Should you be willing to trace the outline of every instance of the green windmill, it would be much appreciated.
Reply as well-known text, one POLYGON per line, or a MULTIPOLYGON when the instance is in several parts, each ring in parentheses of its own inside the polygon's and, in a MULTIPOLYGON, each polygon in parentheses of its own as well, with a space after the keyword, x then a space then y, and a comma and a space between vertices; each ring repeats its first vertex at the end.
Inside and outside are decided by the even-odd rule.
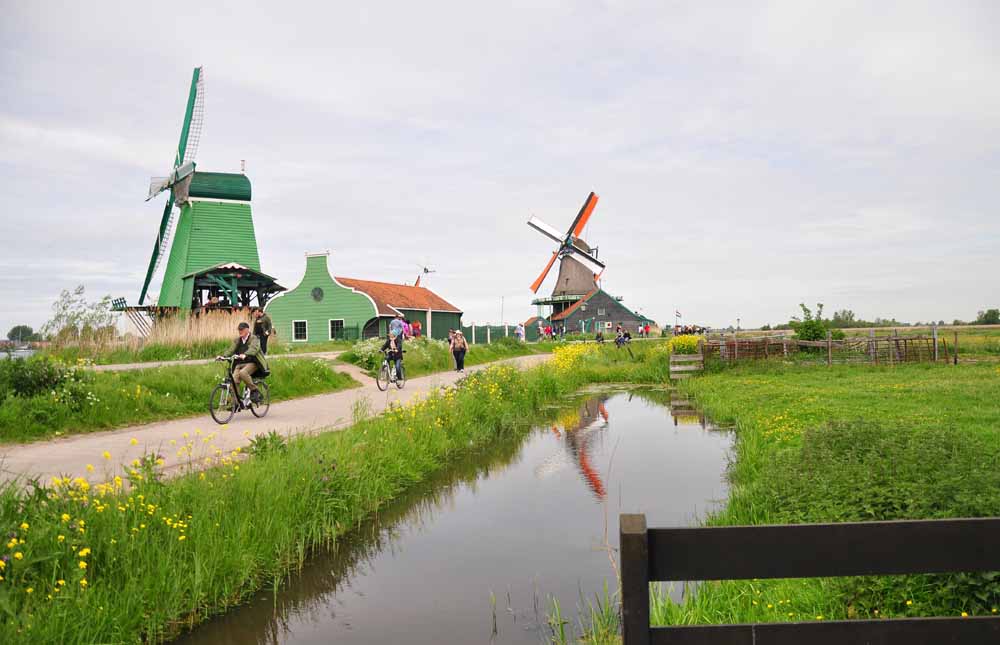
POLYGON ((151 178, 147 202, 167 190, 169 194, 160 222, 137 306, 126 306, 124 299, 116 299, 115 308, 127 312, 140 331, 146 332, 157 317, 173 313, 200 312, 213 308, 234 309, 264 305, 275 293, 285 290, 271 277, 262 273, 250 205, 252 185, 244 173, 221 173, 197 171, 194 159, 200 141, 205 111, 204 73, 201 67, 194 69, 178 146, 168 176, 151 178), (145 302, 150 285, 164 257, 168 258, 155 306, 145 302))

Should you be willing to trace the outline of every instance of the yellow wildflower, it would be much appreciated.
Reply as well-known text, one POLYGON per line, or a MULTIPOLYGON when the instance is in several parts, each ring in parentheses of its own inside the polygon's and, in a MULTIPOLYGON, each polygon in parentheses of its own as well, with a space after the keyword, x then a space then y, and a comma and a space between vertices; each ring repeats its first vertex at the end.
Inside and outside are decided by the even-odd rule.
POLYGON ((85 570, 87 568, 87 564, 86 562, 81 560, 82 561, 79 561, 78 565, 81 570, 85 570))
POLYGON ((22 560, 23 558, 23 553, 19 551, 15 552, 13 557, 17 560, 22 560))
POLYGON ((93 472, 94 470, 94 466, 91 464, 87 464, 86 466, 86 470, 89 472, 93 472))
POLYGON ((25 522, 22 522, 20 526, 21 529, 24 530, 28 530, 29 528, 29 524, 25 522))
POLYGON ((78 555, 82 558, 87 556, 91 553, 91 549, 86 547, 80 551, 78 555))
POLYGON ((65 538, 65 536, 61 534, 57 536, 57 541, 61 543, 64 542, 65 538))
POLYGON ((82 588, 86 588, 88 585, 86 578, 84 578, 80 580, 80 583, 79 583, 82 588))
POLYGON ((111 455, 108 451, 104 451, 102 455, 104 459, 109 460, 111 459, 111 455))
POLYGON ((130 445, 134 446, 138 444, 138 440, 134 437, 130 439, 130 445))

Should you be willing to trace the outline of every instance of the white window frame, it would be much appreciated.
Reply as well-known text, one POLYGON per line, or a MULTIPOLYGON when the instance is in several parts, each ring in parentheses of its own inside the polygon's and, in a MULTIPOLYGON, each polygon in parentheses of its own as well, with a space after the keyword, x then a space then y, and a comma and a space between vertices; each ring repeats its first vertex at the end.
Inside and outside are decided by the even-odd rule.
POLYGON ((292 342, 308 342, 309 335, 308 332, 308 320, 293 320, 292 323, 292 331, 291 329, 292 342), (305 338, 300 339, 296 338, 295 330, 295 326, 297 322, 301 322, 305 324, 306 330, 305 338))
POLYGON ((604 328, 609 330, 613 328, 613 324, 611 321, 607 321, 605 322, 604 323, 604 328))
POLYGON ((597 316, 602 317, 607 315, 606 313, 606 309, 604 308, 598 308, 597 315, 597 316))
POLYGON ((343 319, 328 319, 328 328, 329 340, 335 340, 333 333, 332 327, 331 323, 337 321, 341 321, 341 328, 342 332, 345 328, 345 324, 344 326, 345 320, 343 319))

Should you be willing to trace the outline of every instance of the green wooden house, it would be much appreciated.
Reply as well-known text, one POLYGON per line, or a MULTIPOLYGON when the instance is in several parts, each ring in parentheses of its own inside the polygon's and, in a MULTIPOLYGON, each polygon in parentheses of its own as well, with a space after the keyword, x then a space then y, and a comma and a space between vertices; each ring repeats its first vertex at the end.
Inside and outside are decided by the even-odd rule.
POLYGON ((441 339, 447 339, 448 330, 460 328, 462 311, 428 289, 417 285, 405 285, 331 276, 328 267, 329 252, 306 254, 306 269, 301 282, 295 288, 270 300, 266 307, 278 336, 283 342, 302 343, 318 343, 333 340, 351 340, 386 335, 389 321, 399 313, 412 322, 420 321, 425 336, 441 339))

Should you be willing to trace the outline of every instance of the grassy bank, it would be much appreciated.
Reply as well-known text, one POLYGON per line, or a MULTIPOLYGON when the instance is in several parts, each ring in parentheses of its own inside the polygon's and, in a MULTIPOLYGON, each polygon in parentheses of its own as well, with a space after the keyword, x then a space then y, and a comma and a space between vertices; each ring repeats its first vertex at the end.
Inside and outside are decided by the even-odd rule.
POLYGON ((118 485, 102 486, 80 480, 26 493, 10 486, 0 491, 0 532, 16 535, 3 551, 8 557, 0 584, 0 605, 6 609, 0 627, 0 641, 77 643, 160 641, 246 598, 264 585, 278 584, 313 548, 332 545, 347 530, 400 494, 479 449, 526 432, 543 406, 594 380, 618 379, 633 370, 646 376, 666 369, 665 355, 643 350, 634 358, 610 348, 577 345, 558 350, 552 363, 524 372, 503 365, 470 375, 457 385, 424 400, 374 418, 362 419, 344 431, 297 439, 287 444, 277 439, 261 442, 258 454, 243 462, 228 454, 217 459, 213 469, 164 482, 157 479, 155 459, 148 459, 127 494, 118 485))
MULTIPOLYGON (((681 384, 716 423, 733 425, 737 431, 736 460, 730 471, 732 486, 728 506, 708 521, 709 526, 773 523, 803 523, 988 516, 1000 515, 1000 376, 994 364, 971 364, 955 366, 909 365, 892 368, 837 366, 831 369, 811 367, 747 366, 706 375, 681 384)), ((705 624, 948 615, 994 615, 1000 606, 1000 574, 962 574, 795 580, 737 581, 705 584, 679 605, 662 593, 654 598, 651 615, 652 624, 705 624)), ((616 642, 618 637, 606 629, 590 642, 616 642)))
MULTIPOLYGON (((59 366, 41 356, 26 360, 4 361, 0 366, 0 443, 32 441, 67 434, 94 431, 206 413, 210 391, 223 376, 224 368, 221 364, 161 367, 145 370, 114 372, 96 372, 75 367, 59 366)), ((274 401, 346 389, 358 385, 350 376, 333 371, 325 360, 300 360, 271 361, 271 396, 274 401)))

